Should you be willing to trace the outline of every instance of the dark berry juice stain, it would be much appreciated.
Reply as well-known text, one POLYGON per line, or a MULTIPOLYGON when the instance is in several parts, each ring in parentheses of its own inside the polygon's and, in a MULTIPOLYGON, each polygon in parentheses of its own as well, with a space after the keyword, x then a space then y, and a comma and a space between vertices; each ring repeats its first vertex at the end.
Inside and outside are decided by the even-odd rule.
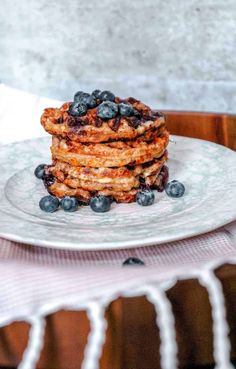
POLYGON ((56 121, 56 124, 62 124, 63 122, 63 117, 59 117, 56 121))
POLYGON ((90 124, 90 122, 88 118, 83 118, 85 119, 80 119, 79 125, 80 124, 81 126, 85 126, 90 124))
POLYGON ((144 168, 147 168, 151 166, 152 164, 153 166, 154 160, 151 161, 147 162, 142 164, 143 169, 144 168))
POLYGON ((110 125, 109 125, 112 130, 116 132, 117 131, 118 131, 120 125, 120 121, 121 117, 117 117, 113 119, 112 120, 110 125))
POLYGON ((150 191, 151 189, 150 185, 147 185, 145 179, 146 178, 139 177, 139 181, 140 185, 139 187, 141 190, 145 190, 150 191))
POLYGON ((134 109, 134 115, 135 117, 140 119, 142 115, 141 112, 136 109, 134 109))
POLYGON ((79 206, 88 206, 89 204, 89 200, 81 199, 83 198, 78 198, 78 202, 79 206))
POLYGON ((96 116, 95 122, 95 126, 98 128, 102 126, 103 122, 103 121, 100 117, 96 116))
POLYGON ((156 119, 156 117, 152 115, 143 115, 141 119, 141 122, 151 121, 155 121, 156 119))
POLYGON ((145 185, 145 178, 141 177, 139 177, 140 186, 143 188, 145 185))
POLYGON ((163 117, 163 114, 161 112, 154 110, 152 110, 152 115, 155 117, 163 117))
POLYGON ((43 181, 46 188, 50 187, 55 182, 55 178, 50 172, 49 174, 45 174, 43 177, 43 181))
POLYGON ((77 116, 69 116, 67 121, 68 125, 68 126, 73 127, 79 127, 89 125, 90 123, 88 118, 84 118, 82 119, 81 117, 77 116))
POLYGON ((89 174, 90 171, 89 168, 84 168, 83 172, 85 173, 83 174, 89 174))
POLYGON ((139 118, 135 116, 131 117, 130 116, 128 120, 127 121, 129 126, 133 128, 137 128, 140 124, 141 122, 139 118))
POLYGON ((67 120, 67 123, 69 127, 73 127, 76 126, 76 121, 74 117, 70 116, 69 116, 67 120))
POLYGON ((126 169, 130 170, 134 170, 135 166, 134 168, 134 165, 129 164, 125 166, 128 168, 126 169))

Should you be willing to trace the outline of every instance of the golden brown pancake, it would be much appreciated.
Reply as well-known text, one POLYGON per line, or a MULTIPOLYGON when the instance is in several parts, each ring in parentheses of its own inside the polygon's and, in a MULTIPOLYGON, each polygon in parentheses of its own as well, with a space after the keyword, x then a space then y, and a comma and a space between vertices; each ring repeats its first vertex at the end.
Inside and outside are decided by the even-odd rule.
POLYGON ((155 138, 149 142, 142 142, 130 141, 126 142, 120 141, 106 143, 88 144, 79 143, 70 141, 71 140, 60 139, 53 137, 51 149, 53 160, 62 161, 71 164, 72 166, 99 167, 119 167, 131 164, 136 165, 151 161, 155 158, 161 157, 165 151, 168 144, 169 136, 168 132, 166 131, 160 136, 155 138))
POLYGON ((70 139, 76 142, 93 142, 91 143, 106 142, 111 140, 132 139, 139 137, 149 131, 155 129, 163 125, 165 121, 163 116, 156 112, 151 110, 148 106, 132 98, 130 98, 121 101, 127 101, 136 109, 140 116, 124 117, 119 116, 108 120, 103 120, 97 116, 97 108, 89 109, 85 116, 77 117, 71 116, 68 112, 71 103, 65 103, 59 108, 47 108, 42 115, 41 122, 46 131, 52 135, 70 139))
MULTIPOLYGON (((57 180, 55 180, 53 184, 48 187, 49 193, 59 198, 66 196, 76 196, 81 202, 89 203, 91 197, 101 195, 107 196, 111 196, 115 201, 120 203, 122 202, 127 203, 135 201, 136 195, 140 188, 134 188, 128 191, 116 191, 112 189, 106 189, 94 191, 90 191, 79 187, 75 188, 70 187, 68 184, 62 183, 57 180)), ((158 179, 157 177, 156 182, 159 183, 158 179)))
POLYGON ((94 192, 103 190, 122 191, 129 191, 140 186, 140 178, 143 185, 152 186, 155 182, 157 177, 167 157, 164 155, 160 160, 156 159, 151 162, 144 165, 135 166, 131 168, 124 167, 116 168, 100 168, 78 167, 74 167, 62 162, 57 162, 48 168, 48 173, 52 174, 58 181, 72 188, 81 188, 85 190, 94 192))

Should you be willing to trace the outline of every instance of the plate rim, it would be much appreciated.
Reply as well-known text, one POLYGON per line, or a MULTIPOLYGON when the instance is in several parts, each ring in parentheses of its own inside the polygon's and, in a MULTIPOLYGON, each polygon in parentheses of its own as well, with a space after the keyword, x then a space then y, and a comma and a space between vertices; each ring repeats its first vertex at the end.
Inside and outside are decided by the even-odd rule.
POLYGON ((164 238, 158 241, 153 238, 145 238, 145 241, 135 240, 137 241, 128 241, 124 243, 126 241, 107 242, 105 241, 101 243, 98 242, 85 244, 80 242, 77 248, 74 243, 70 242, 66 242, 56 241, 57 242, 56 246, 52 241, 47 241, 35 240, 34 238, 30 238, 26 237, 23 239, 19 236, 6 233, 0 231, 0 237, 1 237, 7 240, 22 244, 48 248, 53 249, 58 249, 74 251, 97 251, 127 249, 137 248, 149 246, 157 246, 167 243, 176 242, 203 235, 219 229, 232 222, 236 219, 236 215, 225 222, 224 221, 216 225, 216 224, 211 227, 201 231, 191 232, 185 235, 173 236, 169 236, 168 240, 164 238))

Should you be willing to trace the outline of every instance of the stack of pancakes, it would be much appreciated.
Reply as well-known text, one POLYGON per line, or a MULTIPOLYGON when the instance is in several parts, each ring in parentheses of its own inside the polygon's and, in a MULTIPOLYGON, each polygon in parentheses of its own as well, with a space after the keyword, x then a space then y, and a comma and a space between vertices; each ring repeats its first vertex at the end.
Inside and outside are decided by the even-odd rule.
MULTIPOLYGON (((127 103, 132 105, 135 111, 135 115, 126 117, 118 113, 116 117, 109 119, 101 119, 97 113, 97 107, 89 109, 84 116, 74 116, 69 113, 70 103, 65 103, 59 108, 46 108, 41 118, 41 122, 46 131, 52 135, 52 144, 51 148, 53 164, 46 167, 46 173, 44 181, 49 193, 61 198, 65 196, 75 196, 84 203, 88 203, 91 197, 99 195, 110 196, 117 202, 134 202, 138 191, 143 188, 162 190, 166 175, 167 169, 164 165, 167 159, 167 148, 169 136, 163 116, 134 98, 121 99, 116 96, 115 103, 127 103)), ((102 103, 98 99, 96 104, 102 103)))

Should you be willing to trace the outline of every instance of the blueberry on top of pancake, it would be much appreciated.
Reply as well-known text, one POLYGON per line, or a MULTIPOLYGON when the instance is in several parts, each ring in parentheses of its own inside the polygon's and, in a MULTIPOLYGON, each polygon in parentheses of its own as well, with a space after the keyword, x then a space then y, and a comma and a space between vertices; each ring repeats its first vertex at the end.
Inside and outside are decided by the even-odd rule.
POLYGON ((74 96, 74 101, 65 103, 59 108, 46 108, 41 118, 41 123, 47 132, 55 136, 66 137, 74 141, 81 142, 106 142, 111 140, 130 139, 134 139, 148 131, 164 124, 164 117, 140 101, 131 97, 124 99, 117 97, 110 91, 105 91, 95 90, 91 95, 82 91, 78 91, 74 96))

